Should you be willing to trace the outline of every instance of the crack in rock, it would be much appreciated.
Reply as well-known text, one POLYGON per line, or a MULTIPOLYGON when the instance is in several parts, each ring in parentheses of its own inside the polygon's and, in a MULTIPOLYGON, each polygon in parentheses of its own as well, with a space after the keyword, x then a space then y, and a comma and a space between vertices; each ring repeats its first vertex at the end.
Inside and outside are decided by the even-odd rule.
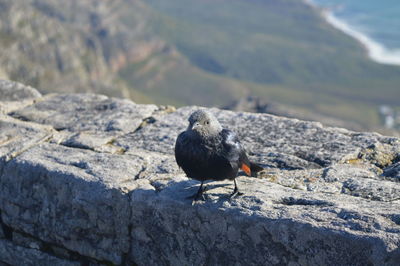
POLYGON ((318 206, 333 206, 335 205, 331 202, 326 201, 322 200, 310 199, 297 198, 291 197, 284 197, 283 199, 282 197, 281 203, 291 206, 294 205, 299 205, 318 206))

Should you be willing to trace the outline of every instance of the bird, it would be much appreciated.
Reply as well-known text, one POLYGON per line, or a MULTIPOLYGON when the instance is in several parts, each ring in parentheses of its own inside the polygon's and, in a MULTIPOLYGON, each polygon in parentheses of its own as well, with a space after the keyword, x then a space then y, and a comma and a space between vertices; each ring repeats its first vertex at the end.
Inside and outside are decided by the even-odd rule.
POLYGON ((249 160, 245 150, 240 142, 236 133, 228 129, 224 129, 214 115, 210 112, 206 110, 201 109, 193 112, 188 119, 189 124, 186 130, 180 133, 177 138, 175 144, 175 158, 178 165, 189 178, 202 182, 196 194, 190 197, 195 201, 202 199, 204 200, 203 193, 204 192, 203 185, 204 181, 209 180, 219 181, 227 179, 233 180, 235 186, 230 198, 244 194, 239 191, 236 180, 239 169, 243 170, 249 176, 264 169, 261 166, 249 160))

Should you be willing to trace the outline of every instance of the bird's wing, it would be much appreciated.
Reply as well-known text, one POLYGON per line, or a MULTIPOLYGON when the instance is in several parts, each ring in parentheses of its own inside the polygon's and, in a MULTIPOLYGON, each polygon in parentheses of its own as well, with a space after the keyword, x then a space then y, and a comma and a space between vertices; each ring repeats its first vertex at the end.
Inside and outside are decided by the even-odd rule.
POLYGON ((175 145, 175 158, 177 163, 180 168, 182 168, 183 161, 185 156, 184 144, 185 140, 185 131, 178 135, 175 145))
POLYGON ((225 129, 221 131, 222 138, 222 142, 226 159, 228 159, 232 166, 236 166, 244 171, 247 175, 251 175, 251 165, 249 160, 246 154, 245 150, 242 146, 236 134, 232 131, 225 129))

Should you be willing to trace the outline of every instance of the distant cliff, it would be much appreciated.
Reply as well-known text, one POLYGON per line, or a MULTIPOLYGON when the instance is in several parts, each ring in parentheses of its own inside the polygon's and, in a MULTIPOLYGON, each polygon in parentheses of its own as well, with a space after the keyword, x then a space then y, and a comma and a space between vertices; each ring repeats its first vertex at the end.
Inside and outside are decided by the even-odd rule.
POLYGON ((267 169, 254 179, 240 175, 237 183, 245 194, 230 201, 227 197, 233 187, 230 181, 208 183, 207 200, 194 206, 185 198, 197 189, 198 182, 187 179, 174 161, 173 146, 177 134, 186 127, 188 114, 200 107, 185 107, 177 109, 153 105, 140 105, 130 101, 93 94, 51 94, 42 96, 33 88, 7 81, 0 82, 0 262, 16 265, 266 265, 397 265, 400 260, 400 140, 373 133, 358 133, 339 128, 325 127, 318 123, 268 115, 210 109, 225 127, 237 131, 252 159, 261 163, 267 169))
POLYGON ((79 0, 64 1, 50 0, 0 0, 0 78, 7 78, 20 81, 38 88, 43 92, 95 92, 127 98, 134 98, 143 101, 147 98, 118 77, 118 71, 128 63, 143 59, 150 54, 162 49, 163 43, 155 38, 148 38, 141 28, 145 22, 145 12, 141 10, 136 0, 129 1, 115 0, 111 1, 79 0), (129 27, 122 22, 124 18, 130 23, 129 27), (137 10, 126 14, 130 10, 137 10))
POLYGON ((383 65, 370 61, 362 45, 325 22, 318 9, 310 7, 300 0, 229 0, 216 1, 176 0, 163 1, 155 0, 71 0, 67 1, 49 0, 0 0, 0 78, 18 81, 36 88, 42 93, 59 92, 85 92, 100 93, 108 96, 128 98, 137 102, 181 106, 190 105, 223 106, 248 96, 253 96, 286 106, 296 107, 291 113, 316 114, 319 121, 344 121, 343 125, 354 124, 358 128, 378 130, 383 126, 378 111, 379 105, 387 105, 396 110, 399 106, 400 67, 383 65))

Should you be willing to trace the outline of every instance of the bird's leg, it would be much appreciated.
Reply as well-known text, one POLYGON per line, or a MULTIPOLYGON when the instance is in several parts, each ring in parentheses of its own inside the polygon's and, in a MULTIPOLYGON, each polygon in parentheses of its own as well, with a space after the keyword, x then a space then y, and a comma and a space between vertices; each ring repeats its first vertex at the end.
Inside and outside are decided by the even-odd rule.
POLYGON ((193 201, 192 203, 200 199, 205 200, 203 196, 203 192, 207 191, 206 190, 206 187, 203 188, 203 182, 205 181, 202 181, 200 186, 196 194, 193 195, 188 197, 188 199, 192 199, 193 201))
POLYGON ((237 196, 243 195, 245 193, 240 192, 237 185, 235 178, 234 179, 233 178, 234 182, 235 185, 233 193, 230 195, 230 198, 233 198, 237 196))
POLYGON ((205 190, 205 188, 203 188, 203 181, 202 181, 200 186, 196 194, 195 195, 194 200, 196 200, 200 199, 200 196, 204 201, 203 193, 205 190))

